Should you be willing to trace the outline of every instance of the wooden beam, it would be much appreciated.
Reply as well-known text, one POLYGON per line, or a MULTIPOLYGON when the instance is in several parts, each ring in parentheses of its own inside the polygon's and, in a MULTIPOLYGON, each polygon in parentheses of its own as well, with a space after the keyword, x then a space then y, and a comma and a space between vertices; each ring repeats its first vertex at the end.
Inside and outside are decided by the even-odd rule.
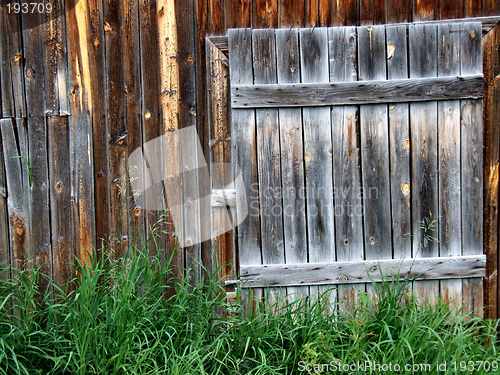
POLYGON ((253 265, 241 265, 240 281, 232 280, 226 281, 226 285, 237 284, 244 288, 255 287, 278 286, 284 287, 289 286, 312 285, 368 283, 372 281, 379 282, 396 278, 401 281, 408 279, 428 280, 449 279, 457 279, 479 277, 485 276, 486 255, 477 255, 475 256, 443 257, 381 260, 295 264, 253 265))
POLYGON ((433 78, 400 79, 385 81, 369 81, 318 83, 249 85, 232 85, 231 98, 233 108, 278 107, 298 107, 369 104, 443 100, 470 98, 482 98, 484 89, 482 75, 470 75, 433 78))

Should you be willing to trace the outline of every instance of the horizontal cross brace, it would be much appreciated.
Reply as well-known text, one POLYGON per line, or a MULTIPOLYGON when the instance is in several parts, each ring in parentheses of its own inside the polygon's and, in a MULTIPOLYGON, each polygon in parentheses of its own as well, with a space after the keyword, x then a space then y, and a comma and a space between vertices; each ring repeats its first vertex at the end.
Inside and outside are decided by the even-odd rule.
POLYGON ((476 99, 483 97, 484 85, 482 75, 472 75, 468 76, 457 76, 430 78, 422 78, 370 81, 319 83, 238 85, 232 85, 231 91, 232 108, 290 107, 328 106, 343 105, 353 105, 406 102, 465 99, 467 98, 476 99))
POLYGON ((313 285, 344 284, 378 282, 384 279, 391 280, 395 277, 402 281, 407 279, 428 280, 474 278, 485 276, 486 255, 475 255, 473 256, 441 257, 395 260, 380 260, 318 263, 295 264, 255 265, 241 265, 240 270, 240 280, 227 280, 225 285, 240 284, 242 288, 257 287, 296 286, 313 285))

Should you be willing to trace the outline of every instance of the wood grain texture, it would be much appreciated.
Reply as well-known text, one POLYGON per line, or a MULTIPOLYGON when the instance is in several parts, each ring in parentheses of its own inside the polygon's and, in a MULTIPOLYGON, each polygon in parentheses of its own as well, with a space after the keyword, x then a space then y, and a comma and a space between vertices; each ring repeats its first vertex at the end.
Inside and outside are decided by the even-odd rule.
POLYGON ((275 28, 279 27, 279 16, 280 12, 279 1, 281 0, 253 0, 253 28, 259 29, 260 28, 275 28))
MULTIPOLYGON (((386 104, 366 105, 360 107, 360 125, 364 221, 364 236, 365 260, 392 258, 392 238, 390 185, 388 108, 386 104)), ((381 26, 358 27, 358 80, 363 81, 376 79, 380 80, 386 78, 386 55, 385 28, 381 26)))
POLYGON ((360 0, 359 4, 360 10, 360 25, 373 25, 386 23, 387 17, 386 0, 360 0))
MULTIPOLYGON (((437 257, 439 253, 438 241, 432 240, 426 241, 425 234, 439 239, 439 235, 436 225, 425 230, 420 227, 427 221, 438 220, 438 182, 437 129, 435 125, 437 121, 437 102, 410 103, 410 131, 413 139, 411 143, 412 177, 411 185, 412 199, 412 221, 413 257, 417 258, 424 257, 437 257)), ((437 25, 409 25, 409 52, 410 78, 437 76, 437 25)), ((415 296, 422 298, 424 304, 429 302, 435 303, 439 294, 439 281, 423 281, 414 283, 413 288, 415 296)))
POLYGON ((434 0, 413 0, 413 16, 412 21, 417 21, 432 20, 436 19, 439 15, 439 11, 438 6, 439 2, 434 0))
POLYGON ((251 27, 252 23, 252 0, 240 0, 236 1, 227 1, 227 11, 226 15, 228 28, 240 28, 251 27))
POLYGON ((306 1, 283 0, 279 0, 280 3, 279 6, 280 13, 279 18, 279 27, 284 28, 299 27, 303 27, 305 22, 305 11, 306 1))
POLYGON ((332 24, 332 20, 334 15, 333 11, 334 7, 333 3, 329 0, 319 0, 319 26, 331 26, 332 24))
POLYGON ((335 1, 333 7, 334 5, 333 14, 333 26, 354 26, 359 24, 359 5, 358 0, 348 0, 344 1, 335 1))
POLYGON ((227 20, 225 10, 225 5, 229 2, 222 0, 208 0, 208 14, 207 12, 210 27, 209 29, 211 35, 225 35, 227 28, 226 22, 227 20))
POLYGON ((306 0, 304 8, 305 8, 305 17, 303 26, 308 27, 326 26, 328 25, 322 17, 320 7, 324 5, 323 14, 323 18, 329 17, 329 8, 323 0, 323 4, 321 4, 321 0, 306 0), (325 23, 321 23, 322 20, 325 23))
MULTIPOLYGON (((358 122, 359 110, 356 106, 332 107, 331 115, 334 185, 336 252, 336 260, 341 261, 354 261, 364 259, 363 236, 363 210, 361 192, 360 147, 358 122)), ((357 66, 356 62, 357 50, 357 35, 355 27, 333 28, 328 29, 329 47, 329 62, 330 82, 348 82, 357 80, 357 66)), ((358 292, 366 290, 364 285, 357 286, 340 286, 338 290, 338 297, 344 308, 352 309, 356 300, 358 292)))
MULTIPOLYGON (((463 255, 470 255, 483 254, 483 169, 483 102, 478 100, 473 101, 465 100, 461 101, 461 154, 462 218, 462 237, 463 255)), ((461 32, 459 36, 461 44, 460 65, 461 71, 467 74, 482 72, 482 44, 480 36, 481 24, 477 23, 459 24, 461 32)), ((484 299, 483 284, 481 279, 463 280, 463 301, 467 311, 472 311, 479 316, 483 316, 483 303, 484 299)))
POLYGON ((467 17, 478 17, 482 16, 482 2, 473 0, 466 0, 464 3, 464 16, 467 17))
MULTIPOLYGON (((409 129, 409 104, 405 103, 389 104, 389 125, 390 167, 392 224, 393 255, 394 259, 411 258, 411 248, 412 244, 411 237, 407 234, 411 233, 411 202, 410 147, 411 143, 409 129)), ((387 79, 403 79, 408 77, 407 44, 407 26, 387 26, 386 35, 388 53, 387 60, 387 79)))
POLYGON ((483 0, 482 4, 483 16, 495 15, 499 15, 500 13, 500 5, 498 1, 496 0, 483 0))
MULTIPOLYGON (((453 101, 442 101, 438 103, 438 163, 439 167, 438 180, 439 205, 438 209, 439 223, 438 227, 439 251, 441 257, 453 257, 462 255, 461 196, 460 149, 461 145, 460 136, 460 103, 457 99, 453 101)), ((461 28, 459 24, 446 24, 438 25, 438 76, 446 76, 460 74, 460 32, 455 31, 461 28)), ((462 304, 462 285, 461 281, 454 280, 441 282, 440 289, 441 299, 454 308, 460 308, 462 304)))
POLYGON ((421 280, 458 279, 480 277, 485 274, 486 255, 471 256, 450 257, 442 258, 438 257, 400 260, 379 260, 348 262, 330 262, 299 264, 257 265, 241 266, 241 287, 248 287, 318 285, 335 284, 339 285, 365 283, 371 280, 378 282, 382 281, 381 273, 389 278, 395 277, 402 281, 415 278, 421 280))
MULTIPOLYGON (((304 155, 303 148, 302 113, 300 108, 293 109, 279 109, 280 149, 281 153, 281 184, 283 206, 282 219, 283 217, 285 263, 306 263, 308 258, 307 249, 307 232, 305 211, 306 207, 305 194, 305 181, 303 159, 304 155)), ((276 30, 277 60, 277 77, 278 83, 289 83, 300 82, 301 72, 300 61, 299 38, 298 29, 288 29, 276 30)), ((287 289, 287 296, 305 297, 309 292, 309 287, 295 288, 291 287, 287 289)))
POLYGON ((459 2, 451 0, 439 0, 439 19, 443 20, 444 19, 455 19, 464 17, 464 10, 467 1, 459 2))
POLYGON ((479 98, 483 96, 482 75, 472 75, 470 76, 456 76, 436 78, 410 79, 402 79, 386 81, 379 81, 342 82, 313 84, 253 85, 233 85, 232 90, 232 106, 236 108, 267 107, 300 107, 386 103, 415 102, 423 101, 468 98, 479 98))
POLYGON ((387 22, 391 23, 410 22, 412 18, 412 4, 413 0, 387 0, 387 22))
POLYGON ((485 302, 488 318, 497 318, 500 301, 497 296, 499 286, 498 279, 498 244, 497 240, 499 228, 498 213, 498 196, 500 164, 500 129, 497 125, 500 121, 500 81, 498 77, 500 73, 500 56, 497 52, 500 44, 500 27, 498 23, 492 30, 483 37, 483 59, 485 88, 484 111, 484 131, 483 135, 484 149, 483 173, 484 177, 484 251, 487 256, 487 272, 484 281, 485 302))
MULTIPOLYGON (((259 190, 259 197, 261 212, 261 232, 263 264, 284 263, 284 252, 282 211, 281 190, 281 176, 278 111, 277 109, 256 109, 257 142, 257 155, 259 190)), ((277 83, 275 30, 254 30, 252 34, 252 45, 254 82, 262 84, 277 83)))
POLYGON ((67 283, 73 276, 75 260, 73 250, 73 227, 67 223, 73 223, 71 203, 70 147, 69 126, 69 120, 67 116, 59 117, 51 117, 47 118, 48 138, 49 182, 50 208, 52 251, 52 259, 54 274, 54 280, 60 287, 64 289, 67 283))
POLYGON ((1 136, 2 128, 0 125, 0 150, 3 150, 0 153, 0 265, 5 271, 0 274, 0 280, 8 280, 11 276, 10 268, 12 263, 10 251, 11 249, 10 243, 9 222, 8 218, 9 218, 7 198, 8 196, 7 183, 5 171, 5 163, 4 159, 2 138, 1 136))
POLYGON ((28 166, 25 161, 28 157, 28 144, 26 122, 22 119, 0 119, 0 123, 3 149, 3 158, 5 165, 5 173, 7 189, 10 193, 7 197, 7 204, 8 212, 11 265, 12 269, 22 270, 26 268, 26 262, 30 258, 25 252, 30 249, 31 226, 30 215, 30 184, 28 166))

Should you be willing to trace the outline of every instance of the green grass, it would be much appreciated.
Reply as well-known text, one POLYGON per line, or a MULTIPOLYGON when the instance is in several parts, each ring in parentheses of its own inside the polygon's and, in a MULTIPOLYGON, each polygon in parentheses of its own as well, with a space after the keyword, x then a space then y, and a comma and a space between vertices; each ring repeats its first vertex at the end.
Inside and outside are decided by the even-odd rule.
MULTIPOLYGON (((375 285, 379 302, 373 302, 365 295, 361 295, 359 305, 349 314, 334 306, 326 313, 325 297, 314 302, 309 299, 299 300, 286 307, 259 305, 252 314, 235 313, 233 317, 220 318, 220 312, 230 309, 219 297, 223 291, 216 277, 206 278, 201 287, 192 287, 185 283, 175 284, 176 294, 167 299, 165 281, 169 275, 169 261, 161 261, 163 254, 152 257, 145 251, 135 249, 124 261, 114 261, 105 255, 102 260, 92 259, 92 269, 79 265, 80 278, 74 280, 76 286, 67 292, 52 284, 53 292, 41 296, 36 287, 43 276, 37 269, 18 273, 9 281, 0 281, 0 374, 264 374, 289 374, 314 373, 315 365, 326 364, 331 373, 370 373, 366 370, 338 372, 329 366, 369 361, 381 365, 432 364, 432 372, 415 371, 414 373, 460 373, 451 366, 455 360, 458 371, 462 361, 487 361, 491 366, 499 359, 496 323, 468 316, 454 315, 446 305, 440 304, 423 309, 407 293, 403 283, 387 281, 375 285), (448 372, 437 372, 435 365, 447 361, 448 372)), ((482 370, 468 373, 496 373, 482 370)))

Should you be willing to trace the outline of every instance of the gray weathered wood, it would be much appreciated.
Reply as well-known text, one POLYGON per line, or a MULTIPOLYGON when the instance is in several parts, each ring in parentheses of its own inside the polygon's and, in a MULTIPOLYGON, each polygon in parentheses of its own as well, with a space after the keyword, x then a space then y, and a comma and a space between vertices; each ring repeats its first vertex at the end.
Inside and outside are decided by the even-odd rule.
MULTIPOLYGON (((333 261, 337 258, 334 250, 335 242, 335 233, 333 187, 333 171, 332 158, 333 154, 331 134, 331 111, 329 107, 320 108, 303 107, 304 155, 307 204, 307 226, 309 262, 333 261)), ((329 66, 328 33, 326 28, 313 28, 311 29, 301 29, 299 33, 300 39, 300 58, 302 83, 329 83, 329 66)), ((326 288, 318 288, 316 293, 320 294, 326 292, 326 288)), ((330 296, 332 302, 337 298, 334 292, 330 296)))
MULTIPOLYGON (((306 218, 305 181, 303 160, 304 156, 303 147, 302 112, 300 108, 279 108, 281 163, 281 173, 283 208, 282 216, 283 220, 285 259, 287 263, 307 263, 307 237, 306 218)), ((299 83, 301 75, 299 51, 299 38, 297 29, 281 29, 276 31, 277 61, 277 75, 278 83, 299 83)), ((309 287, 287 287, 287 295, 292 297, 305 297, 309 292, 309 287)))
MULTIPOLYGON (((361 194, 361 172, 359 168, 360 163, 358 117, 358 107, 354 106, 333 107, 331 112, 332 128, 332 142, 334 185, 336 248, 336 260, 341 261, 355 261, 364 259, 363 235, 363 210, 361 194)), ((352 27, 344 28, 329 28, 329 36, 330 82, 349 82, 357 80, 356 52, 357 40, 356 28, 352 27)), ((352 286, 339 286, 338 297, 347 309, 354 307, 357 292, 366 290, 363 284, 352 286)))
POLYGON ((67 224, 73 222, 71 204, 71 190, 69 134, 69 125, 68 116, 62 117, 48 117, 47 122, 48 132, 49 188, 51 215, 51 230, 52 258, 54 273, 54 281, 63 289, 67 281, 71 279, 75 262, 73 251, 73 230, 72 226, 67 224))
MULTIPOLYGON (((439 171, 438 175, 439 213, 439 223, 438 227, 439 235, 439 248, 441 257, 456 256, 462 255, 461 233, 460 172, 460 102, 456 100, 438 102, 438 159, 439 171)), ((438 24, 438 76, 446 76, 460 74, 460 32, 456 32, 460 25, 456 24, 438 24)), ((447 303, 454 307, 459 308, 462 303, 462 282, 458 280, 441 282, 440 289, 441 298, 447 303)))
MULTIPOLYGON (((424 231, 421 227, 422 220, 438 220, 438 198, 437 127, 437 102, 410 103, 410 132, 412 136, 411 149, 412 171, 411 189, 413 256, 414 258, 429 257, 437 257, 439 253, 438 241, 426 241, 423 235, 430 235, 438 239, 437 225, 431 230, 424 231)), ((437 25, 409 25, 409 52, 410 78, 437 77, 437 25)), ((414 283, 413 289, 416 296, 435 303, 439 294, 439 281, 423 281, 414 283)))
MULTIPOLYGON (((413 258, 402 260, 391 259, 387 260, 356 261, 350 262, 331 262, 300 264, 261 265, 250 265, 241 267, 241 287, 250 287, 304 285, 347 284, 366 283, 372 281, 379 282, 383 280, 390 280, 395 277, 401 281, 409 279, 428 280, 471 278, 485 276, 486 255, 469 255, 471 256, 449 257, 413 258)), ((239 282, 228 280, 228 284, 239 282)))
POLYGON ((483 83, 481 74, 466 76, 436 77, 420 79, 418 78, 383 81, 338 82, 322 84, 254 85, 233 85, 231 95, 233 108, 273 107, 299 107, 319 106, 411 102, 468 98, 481 98, 483 94, 483 83))
MULTIPOLYGON (((238 226, 237 239, 240 265, 262 263, 260 228, 259 190, 256 157, 256 140, 255 111, 250 109, 233 109, 231 115, 232 120, 231 129, 233 149, 233 162, 241 168, 242 176, 245 187, 245 196, 237 190, 236 206, 238 216, 243 212, 248 212, 248 217, 238 226)), ((230 78, 231 84, 253 84, 252 57, 252 35, 249 29, 228 30, 228 39, 230 52, 229 56, 230 78)), ((259 299, 262 295, 262 290, 253 290, 254 298, 259 299)))
MULTIPOLYGON (((389 105, 389 133, 391 197, 392 221, 393 259, 411 258, 411 236, 407 235, 411 232, 411 213, 410 158, 409 108, 409 103, 397 103, 389 105)), ((408 78, 407 41, 407 26, 392 26, 386 28, 387 50, 387 76, 388 80, 408 78)))
POLYGON ((0 126, 0 149, 3 152, 0 152, 0 267, 6 271, 0 274, 0 279, 6 280, 11 277, 10 269, 11 267, 11 263, 9 227, 9 216, 7 202, 7 184, 5 172, 5 164, 4 160, 2 139, 1 135, 2 129, 0 126))
MULTIPOLYGON (((364 224, 365 260, 392 258, 392 246, 389 165, 389 134, 387 104, 374 104, 360 106, 360 124, 363 194, 364 218, 364 224)), ((386 53, 385 30, 384 26, 370 26, 358 28, 358 64, 359 80, 366 81, 378 79, 382 80, 386 78, 386 53)))
MULTIPOLYGON (((481 100, 462 100, 461 104, 461 180, 462 196, 461 204, 462 212, 462 255, 474 255, 483 254, 483 138, 483 106, 481 100)), ((473 74, 482 72, 482 46, 480 34, 480 23, 464 23, 459 26, 460 32, 461 49, 460 66, 462 74, 473 74)), ((463 302, 467 311, 472 311, 479 316, 483 316, 483 288, 481 279, 463 280, 463 302)))

